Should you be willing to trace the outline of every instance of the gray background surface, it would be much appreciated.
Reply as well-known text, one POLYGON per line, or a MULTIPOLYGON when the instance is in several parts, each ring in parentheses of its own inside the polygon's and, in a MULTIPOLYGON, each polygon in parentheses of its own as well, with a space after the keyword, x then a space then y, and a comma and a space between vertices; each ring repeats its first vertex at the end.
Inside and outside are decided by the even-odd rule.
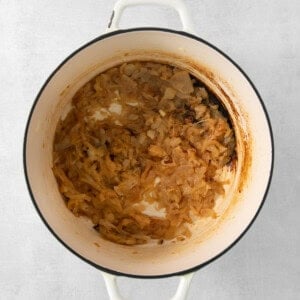
MULTIPOLYGON (((273 182, 265 204, 257 220, 248 233, 232 250, 212 264, 197 272, 193 280, 188 299, 300 299, 300 168, 300 1, 260 1, 186 0, 199 36, 209 41, 226 52, 245 70, 259 90, 269 112, 273 127, 276 153, 273 182)), ((25 184, 22 167, 22 142, 26 119, 37 92, 50 73, 64 58, 81 45, 103 33, 110 16, 114 1, 93 0, 77 1, 0 0, 0 197, 0 299, 108 299, 100 272, 83 262, 60 245, 42 223, 31 203, 25 184)), ((175 290, 178 279, 144 280, 120 278, 119 282, 122 293, 128 299, 169 299, 175 290)), ((175 12, 169 9, 150 6, 127 9, 121 23, 122 27, 148 26, 152 25, 180 29, 180 23, 175 12)))

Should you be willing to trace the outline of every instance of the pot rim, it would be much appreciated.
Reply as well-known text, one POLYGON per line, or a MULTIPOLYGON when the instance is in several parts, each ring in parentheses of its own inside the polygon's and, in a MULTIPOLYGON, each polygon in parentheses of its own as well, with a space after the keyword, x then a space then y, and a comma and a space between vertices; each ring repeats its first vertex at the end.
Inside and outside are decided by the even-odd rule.
POLYGON ((59 242, 72 253, 87 263, 100 270, 115 275, 137 278, 153 279, 184 275, 185 274, 199 270, 222 256, 239 242, 255 221, 264 204, 270 187, 274 166, 274 139, 269 116, 263 101, 254 84, 240 66, 226 54, 218 48, 205 40, 195 35, 183 31, 156 27, 139 27, 137 28, 132 28, 119 30, 103 34, 81 46, 64 59, 54 70, 49 76, 40 89, 31 107, 25 129, 23 144, 23 167, 27 188, 34 206, 38 214, 45 225, 48 229, 59 242), (29 127, 33 113, 42 93, 55 74, 65 65, 65 63, 82 50, 97 42, 109 37, 135 31, 161 31, 180 35, 194 39, 205 44, 219 53, 234 65, 246 79, 254 91, 259 100, 267 122, 271 143, 271 165, 267 184, 259 206, 255 214, 250 222, 244 230, 231 244, 214 257, 205 262, 188 269, 181 271, 172 273, 157 275, 139 275, 124 273, 105 268, 89 260, 77 252, 63 241, 50 226, 39 209, 30 186, 26 161, 26 151, 27 139, 29 127))

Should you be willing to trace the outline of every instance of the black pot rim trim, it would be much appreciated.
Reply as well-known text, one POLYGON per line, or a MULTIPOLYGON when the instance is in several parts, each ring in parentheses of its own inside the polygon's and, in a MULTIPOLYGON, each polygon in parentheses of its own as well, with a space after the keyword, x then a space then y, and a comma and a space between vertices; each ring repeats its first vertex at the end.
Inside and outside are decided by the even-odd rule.
POLYGON ((102 271, 115 275, 135 278, 154 279, 174 276, 178 276, 197 271, 207 265, 219 258, 229 251, 234 246, 239 242, 255 221, 264 204, 270 187, 274 166, 274 139, 269 116, 263 101, 254 84, 238 64, 222 51, 215 46, 203 39, 192 34, 186 32, 163 28, 151 27, 138 27, 110 32, 102 35, 85 44, 76 50, 60 63, 47 79, 41 88, 35 99, 29 114, 25 130, 23 145, 23 165, 26 182, 28 190, 34 206, 43 222, 51 233, 54 235, 57 240, 71 252, 84 261, 96 268, 102 271), (26 158, 26 150, 28 131, 32 116, 36 106, 42 93, 52 78, 62 66, 80 51, 97 42, 105 39, 109 37, 135 31, 158 31, 181 35, 205 44, 219 53, 234 65, 246 79, 255 92, 259 100, 267 121, 271 142, 271 146, 272 150, 271 155, 271 166, 267 185, 259 207, 256 212, 251 221, 241 234, 233 242, 217 255, 205 262, 194 267, 184 270, 172 273, 156 275, 140 275, 123 273, 103 267, 89 260, 78 253, 68 245, 56 234, 42 214, 39 208, 32 192, 27 171, 26 158))

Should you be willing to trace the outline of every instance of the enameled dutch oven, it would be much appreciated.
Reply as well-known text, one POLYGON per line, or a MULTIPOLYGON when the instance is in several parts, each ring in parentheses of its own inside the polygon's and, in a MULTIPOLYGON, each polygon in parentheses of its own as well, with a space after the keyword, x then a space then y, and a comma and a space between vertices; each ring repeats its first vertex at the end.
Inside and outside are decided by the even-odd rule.
POLYGON ((192 26, 184 3, 178 0, 161 1, 155 0, 120 0, 115 6, 107 33, 91 41, 74 52, 59 65, 46 81, 36 98, 28 119, 24 143, 24 168, 29 191, 35 206, 44 223, 57 239, 74 254, 102 271, 111 299, 121 299, 115 284, 115 275, 145 278, 158 278, 177 275, 182 275, 178 289, 173 299, 184 299, 194 271, 208 264, 226 252, 243 236, 255 219, 265 199, 271 179, 273 164, 273 144, 270 123, 262 100, 250 79, 234 61, 214 46, 193 34, 192 26), (52 150, 55 128, 58 121, 70 106, 70 102, 76 90, 98 73, 118 64, 133 60, 148 60, 168 63, 188 70, 207 85, 215 93, 226 108, 234 128, 237 141, 237 162, 233 171, 229 172, 230 182, 223 199, 217 203, 216 209, 220 217, 215 220, 202 220, 195 228, 192 238, 184 242, 135 246, 123 246, 102 239, 87 220, 75 217, 66 207, 59 192, 52 170, 52 150), (126 6, 149 3, 168 5, 177 10, 183 25, 183 31, 178 31, 160 28, 137 28, 125 30, 117 29, 121 13, 126 6))

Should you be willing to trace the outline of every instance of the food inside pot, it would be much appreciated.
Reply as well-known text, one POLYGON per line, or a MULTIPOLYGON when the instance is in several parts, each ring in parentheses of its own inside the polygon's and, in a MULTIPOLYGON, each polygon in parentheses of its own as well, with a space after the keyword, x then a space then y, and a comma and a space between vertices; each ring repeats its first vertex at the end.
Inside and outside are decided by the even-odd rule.
POLYGON ((78 90, 72 100, 72 108, 65 119, 61 120, 56 129, 53 152, 53 171, 58 183, 59 190, 65 200, 67 207, 77 216, 85 216, 91 219, 96 230, 105 238, 113 242, 126 245, 143 244, 155 239, 160 244, 167 240, 181 240, 191 237, 190 229, 198 218, 217 218, 214 208, 217 197, 224 194, 224 186, 229 183, 223 180, 220 175, 224 167, 234 159, 236 145, 234 131, 227 116, 213 94, 198 80, 186 71, 170 65, 158 63, 137 61, 120 65, 99 74, 78 90))

